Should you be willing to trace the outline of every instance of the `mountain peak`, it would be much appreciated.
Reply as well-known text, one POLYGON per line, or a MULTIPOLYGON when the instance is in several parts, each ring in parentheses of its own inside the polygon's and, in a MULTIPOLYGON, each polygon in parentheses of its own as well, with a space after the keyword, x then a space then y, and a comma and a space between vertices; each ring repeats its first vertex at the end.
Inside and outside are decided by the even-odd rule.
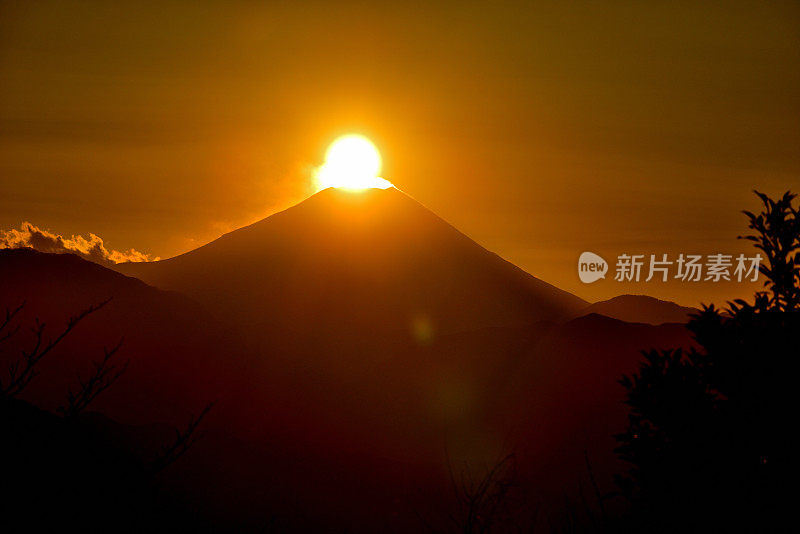
POLYGON ((345 189, 330 187, 319 191, 297 204, 280 213, 311 210, 323 210, 331 215, 347 218, 348 212, 361 213, 373 213, 378 214, 387 209, 412 209, 429 211, 418 202, 403 192, 393 187, 384 189, 374 188, 357 191, 352 191, 345 189))

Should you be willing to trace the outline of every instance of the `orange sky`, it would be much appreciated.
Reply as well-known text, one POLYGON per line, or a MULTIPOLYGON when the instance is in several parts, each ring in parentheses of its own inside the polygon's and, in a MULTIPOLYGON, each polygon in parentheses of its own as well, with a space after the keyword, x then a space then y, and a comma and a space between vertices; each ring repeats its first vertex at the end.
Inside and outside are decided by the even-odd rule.
POLYGON ((751 292, 734 284, 641 283, 627 286, 608 280, 585 286, 577 279, 576 260, 587 249, 613 260, 619 253, 734 253, 748 248, 734 238, 745 230, 740 209, 757 208, 753 187, 772 194, 800 186, 800 8, 796 2, 569 3, 513 4, 443 3, 410 9, 405 3, 259 2, 0 2, 0 229, 17 228, 24 219, 61 234, 96 233, 113 249, 133 248, 167 258, 303 199, 313 188, 311 169, 320 163, 327 145, 340 134, 357 131, 371 138, 382 151, 385 177, 486 247, 541 278, 593 301, 625 292, 645 293, 690 304, 751 292))

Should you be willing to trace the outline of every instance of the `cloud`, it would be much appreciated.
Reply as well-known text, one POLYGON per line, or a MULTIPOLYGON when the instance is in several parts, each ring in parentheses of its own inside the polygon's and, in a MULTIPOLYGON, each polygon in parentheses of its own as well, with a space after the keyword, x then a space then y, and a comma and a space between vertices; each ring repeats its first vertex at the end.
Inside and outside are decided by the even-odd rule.
POLYGON ((87 238, 79 235, 67 238, 42 229, 28 222, 23 222, 20 229, 0 230, 0 249, 13 248, 32 248, 40 252, 55 253, 74 253, 88 260, 101 264, 113 264, 131 261, 139 262, 146 261, 155 261, 159 259, 133 249, 127 251, 109 250, 105 247, 103 239, 93 233, 89 233, 87 238))

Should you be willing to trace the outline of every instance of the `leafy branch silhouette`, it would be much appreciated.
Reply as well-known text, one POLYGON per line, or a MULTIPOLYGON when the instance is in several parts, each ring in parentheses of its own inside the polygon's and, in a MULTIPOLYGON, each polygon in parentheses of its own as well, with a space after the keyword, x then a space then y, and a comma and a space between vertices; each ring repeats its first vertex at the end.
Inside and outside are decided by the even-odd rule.
POLYGON ((785 433, 786 424, 795 418, 797 334, 800 330, 800 219, 793 203, 797 196, 789 192, 776 200, 756 191, 764 207, 761 213, 744 212, 753 235, 743 236, 767 256, 760 272, 764 274, 766 291, 756 292, 753 304, 738 298, 721 310, 711 304, 692 316, 687 325, 697 345, 688 349, 648 350, 637 373, 619 379, 627 391, 628 429, 618 436, 617 454, 631 465, 627 475, 618 477, 617 484, 632 504, 629 529, 648 531, 679 531, 690 523, 697 530, 728 531, 770 531, 788 519, 792 481, 788 475, 796 451, 785 433))
POLYGON ((792 204, 797 195, 787 191, 780 199, 774 200, 755 190, 756 195, 760 198, 764 206, 764 211, 756 215, 748 210, 743 212, 749 220, 749 228, 755 231, 755 235, 739 236, 739 238, 754 242, 756 247, 767 255, 768 264, 761 267, 760 271, 766 276, 765 285, 771 294, 760 293, 761 298, 767 298, 769 307, 782 311, 791 311, 800 307, 800 241, 800 219, 797 209, 792 204))

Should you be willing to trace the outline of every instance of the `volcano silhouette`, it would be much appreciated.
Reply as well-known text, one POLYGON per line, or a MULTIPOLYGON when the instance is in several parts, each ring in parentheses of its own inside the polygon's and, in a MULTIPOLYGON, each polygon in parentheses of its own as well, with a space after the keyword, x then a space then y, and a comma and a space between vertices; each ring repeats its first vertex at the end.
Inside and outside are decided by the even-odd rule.
POLYGON ((474 242, 410 197, 394 188, 353 193, 330 188, 322 191, 291 208, 227 234, 202 247, 170 259, 149 263, 120 264, 117 269, 159 288, 178 291, 198 300, 216 314, 246 327, 274 327, 317 339, 360 339, 413 337, 415 329, 442 334, 488 327, 521 325, 544 319, 552 320, 568 317, 587 305, 582 299, 535 278, 474 242))

